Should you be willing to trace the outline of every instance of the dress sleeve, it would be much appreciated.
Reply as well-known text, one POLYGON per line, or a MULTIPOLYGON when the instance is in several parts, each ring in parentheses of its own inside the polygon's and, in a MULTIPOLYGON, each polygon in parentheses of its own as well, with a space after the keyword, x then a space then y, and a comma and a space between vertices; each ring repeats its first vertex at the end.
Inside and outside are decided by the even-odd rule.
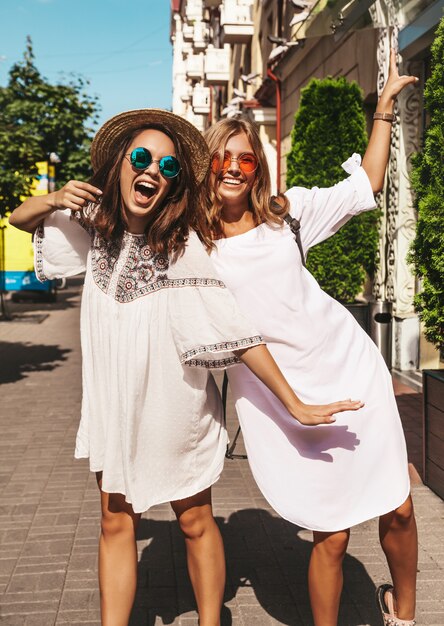
POLYGON ((231 293, 222 284, 221 285, 188 287, 172 289, 170 295, 171 324, 173 332, 173 336, 178 352, 181 363, 191 367, 202 367, 212 369, 223 369, 240 362, 233 351, 249 348, 264 343, 262 336, 255 330, 250 322, 241 314, 231 293))
POLYGON ((301 225, 300 235, 304 251, 325 240, 337 232, 348 220, 362 212, 376 208, 376 204, 370 182, 365 171, 361 166, 361 156, 355 153, 341 166, 351 176, 329 188, 317 188, 307 189, 300 187, 293 187, 285 193, 290 202, 290 213, 300 221, 301 225))
POLYGON ((91 247, 91 235, 80 224, 78 220, 72 218, 70 209, 56 211, 49 216, 44 221, 37 229, 34 236, 34 254, 35 272, 38 280, 42 282, 49 279, 73 276, 85 271, 88 253, 91 247))
POLYGON ((191 234, 185 255, 169 269, 173 287, 169 289, 168 314, 173 336, 181 363, 187 366, 214 369, 223 369, 240 362, 233 351, 249 348, 265 342, 253 325, 240 311, 234 297, 219 278, 207 253, 195 235, 191 234))

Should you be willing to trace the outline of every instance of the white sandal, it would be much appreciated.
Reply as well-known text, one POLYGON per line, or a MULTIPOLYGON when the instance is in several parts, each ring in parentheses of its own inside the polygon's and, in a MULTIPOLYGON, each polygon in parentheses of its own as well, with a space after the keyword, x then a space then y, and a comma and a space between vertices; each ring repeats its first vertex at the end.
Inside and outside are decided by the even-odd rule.
POLYGON ((393 585, 385 584, 378 587, 376 591, 376 597, 377 603, 382 615, 385 626, 416 626, 416 620, 403 620, 398 618, 395 611, 393 594, 394 590, 393 585), (387 599, 385 598, 387 593, 387 599))

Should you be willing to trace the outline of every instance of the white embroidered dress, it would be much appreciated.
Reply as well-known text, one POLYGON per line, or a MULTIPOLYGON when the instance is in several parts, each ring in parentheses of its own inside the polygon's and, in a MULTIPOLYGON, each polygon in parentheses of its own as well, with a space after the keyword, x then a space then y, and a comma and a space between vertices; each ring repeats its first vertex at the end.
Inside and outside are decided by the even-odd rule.
POLYGON ((226 433, 222 420, 220 396, 209 370, 238 362, 231 350, 264 343, 239 312, 233 297, 216 275, 207 253, 195 233, 191 233, 184 254, 174 262, 163 254, 153 254, 147 245, 145 236, 125 234, 121 246, 107 243, 95 233, 88 233, 66 210, 53 213, 38 230, 35 237, 36 273, 40 279, 71 276, 86 270, 81 309, 81 326, 83 394, 81 420, 76 442, 75 457, 89 459, 91 471, 103 471, 103 489, 107 492, 124 494, 136 512, 143 512, 158 503, 189 497, 213 484, 222 472, 226 443, 226 433))
MULTIPOLYGON (((346 528, 392 510, 404 502, 410 492, 405 442, 388 370, 376 346, 344 307, 325 293, 302 263, 298 247, 288 225, 278 228, 263 224, 245 233, 218 241, 212 259, 220 277, 235 296, 240 308, 255 324, 287 379, 301 399, 307 403, 320 404, 350 398, 365 401, 365 407, 357 412, 339 413, 335 425, 304 427, 294 421, 279 402, 241 363, 229 369, 228 374, 253 474, 265 497, 281 516, 302 527, 322 531, 334 531, 346 528)), ((300 233, 304 251, 334 234, 350 217, 375 206, 372 190, 366 172, 361 168, 358 154, 343 165, 352 176, 328 189, 291 188, 286 194, 291 204, 291 214, 301 221, 300 233)))

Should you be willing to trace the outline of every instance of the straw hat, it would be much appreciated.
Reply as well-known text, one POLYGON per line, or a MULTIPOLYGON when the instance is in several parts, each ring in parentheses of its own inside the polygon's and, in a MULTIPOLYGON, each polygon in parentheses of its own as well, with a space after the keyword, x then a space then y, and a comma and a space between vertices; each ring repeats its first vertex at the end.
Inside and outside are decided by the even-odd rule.
POLYGON ((113 152, 113 147, 116 142, 136 129, 152 125, 165 128, 172 137, 176 137, 184 145, 189 155, 191 166, 198 182, 203 180, 208 170, 210 159, 208 149, 201 133, 188 121, 166 110, 154 109, 144 109, 132 110, 118 114, 106 122, 98 131, 91 145, 91 160, 94 173, 99 169, 113 152))

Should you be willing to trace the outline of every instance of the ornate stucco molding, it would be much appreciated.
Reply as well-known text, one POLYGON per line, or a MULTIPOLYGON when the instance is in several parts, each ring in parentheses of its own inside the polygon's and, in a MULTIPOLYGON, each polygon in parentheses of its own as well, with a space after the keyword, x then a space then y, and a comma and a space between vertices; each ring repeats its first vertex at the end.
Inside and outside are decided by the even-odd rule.
MULTIPOLYGON (((414 206, 414 200, 410 181, 411 165, 411 157, 420 149, 421 95, 418 89, 412 86, 407 88, 399 96, 399 115, 400 143, 398 209, 396 234, 395 271, 396 296, 394 313, 399 317, 411 316, 414 312, 413 305, 413 298, 415 294, 415 278, 408 264, 406 259, 411 243, 414 239, 417 218, 414 206)), ((421 62, 406 62, 401 69, 403 73, 419 75, 421 71, 421 62)))

